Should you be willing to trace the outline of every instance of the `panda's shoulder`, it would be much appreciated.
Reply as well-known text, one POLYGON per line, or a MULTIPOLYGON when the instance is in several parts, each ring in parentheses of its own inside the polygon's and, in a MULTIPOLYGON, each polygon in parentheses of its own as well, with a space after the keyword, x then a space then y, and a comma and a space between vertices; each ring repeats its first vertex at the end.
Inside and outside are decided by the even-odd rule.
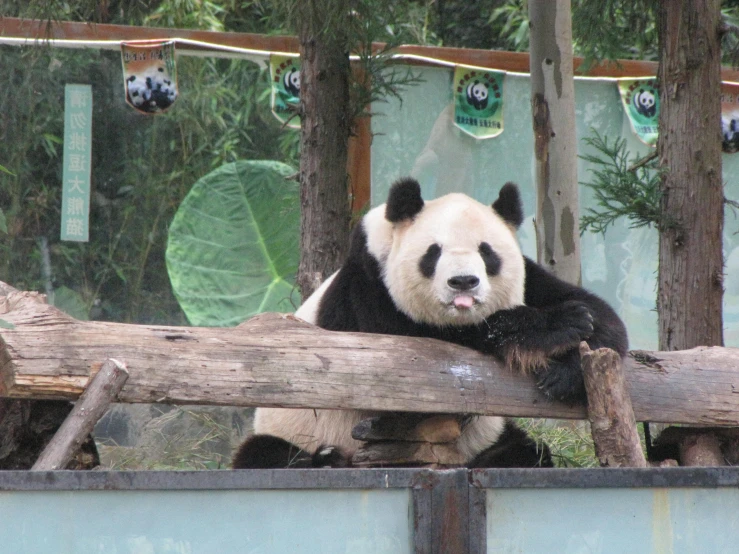
POLYGON ((583 288, 569 283, 559 278, 538 263, 525 256, 525 284, 524 303, 530 306, 539 307, 561 302, 567 300, 578 300, 587 301, 596 297, 583 288))
POLYGON ((386 305, 382 300, 388 294, 382 278, 380 262, 370 250, 372 228, 368 231, 365 217, 362 222, 353 229, 348 254, 342 266, 332 279, 331 283, 322 290, 317 309, 317 325, 330 330, 374 332, 371 322, 386 305))

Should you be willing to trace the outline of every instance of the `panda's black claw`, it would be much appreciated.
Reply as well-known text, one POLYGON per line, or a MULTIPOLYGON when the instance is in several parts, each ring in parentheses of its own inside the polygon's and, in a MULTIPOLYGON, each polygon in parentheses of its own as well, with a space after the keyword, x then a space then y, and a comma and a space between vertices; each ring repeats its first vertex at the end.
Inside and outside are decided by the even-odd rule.
POLYGON ((574 346, 581 341, 589 338, 594 331, 594 315, 585 303, 578 301, 567 301, 558 306, 554 309, 550 309, 548 314, 551 330, 562 334, 562 340, 555 341, 561 344, 569 344, 574 346))

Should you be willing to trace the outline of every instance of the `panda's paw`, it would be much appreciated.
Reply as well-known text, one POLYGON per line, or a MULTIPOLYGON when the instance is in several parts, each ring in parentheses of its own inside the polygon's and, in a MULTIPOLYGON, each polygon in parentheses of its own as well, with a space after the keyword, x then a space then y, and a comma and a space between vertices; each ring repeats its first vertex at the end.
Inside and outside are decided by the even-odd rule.
POLYGON ((533 372, 537 385, 548 398, 572 405, 586 404, 587 399, 582 371, 578 352, 573 352, 552 361, 544 368, 535 369, 533 372))
POLYGON ((337 446, 325 445, 321 445, 313 455, 312 460, 313 467, 318 468, 343 468, 351 466, 351 458, 343 449, 337 446))
POLYGON ((553 350, 567 349, 578 346, 580 342, 589 338, 594 330, 594 317, 588 306, 583 302, 572 300, 558 305, 547 310, 548 324, 551 339, 554 344, 553 350))

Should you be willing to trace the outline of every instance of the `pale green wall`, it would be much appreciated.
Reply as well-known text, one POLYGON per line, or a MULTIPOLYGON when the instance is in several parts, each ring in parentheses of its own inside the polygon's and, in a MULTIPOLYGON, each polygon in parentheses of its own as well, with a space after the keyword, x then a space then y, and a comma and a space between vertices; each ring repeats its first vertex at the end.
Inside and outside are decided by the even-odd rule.
MULTIPOLYGON (((453 191, 465 192, 483 202, 490 203, 496 198, 498 189, 507 181, 515 181, 521 188, 525 206, 526 220, 519 234, 524 252, 535 259, 535 244, 532 220, 535 212, 534 167, 529 78, 524 75, 507 75, 504 85, 504 132, 496 138, 478 141, 452 127, 442 116, 444 110, 451 102, 451 68, 417 68, 425 82, 404 91, 402 104, 394 99, 374 105, 372 156, 372 204, 384 203, 389 185, 400 176, 412 175, 420 180, 426 198, 431 198, 453 191)), ((607 232, 606 238, 588 233, 582 237, 583 284, 613 305, 628 325, 631 348, 657 349, 656 291, 657 235, 653 229, 629 229, 625 220, 607 232)), ((632 155, 643 155, 651 151, 634 136, 622 108, 614 81, 577 79, 575 84, 578 139, 590 136, 592 127, 612 139, 625 138, 632 155)), ((739 346, 739 239, 735 234, 739 229, 737 217, 727 208, 724 238, 727 269, 724 317, 726 346, 739 346)), ((727 198, 739 200, 739 154, 725 154, 723 159, 727 198)), ((589 164, 579 160, 578 181, 590 181, 589 164)), ((586 187, 581 187, 581 215, 590 204, 591 193, 586 187)), ((587 148, 581 142, 581 154, 587 148)))

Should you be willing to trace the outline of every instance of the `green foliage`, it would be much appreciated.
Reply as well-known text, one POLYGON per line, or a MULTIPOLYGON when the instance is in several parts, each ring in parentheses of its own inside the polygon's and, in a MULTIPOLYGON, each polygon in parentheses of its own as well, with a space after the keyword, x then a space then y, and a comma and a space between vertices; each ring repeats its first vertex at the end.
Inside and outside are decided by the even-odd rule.
POLYGON ((505 41, 508 50, 515 51, 528 51, 529 45, 529 25, 527 0, 513 0, 502 3, 503 5, 494 10, 489 20, 490 24, 498 28, 498 36, 505 41))
POLYGON ((218 166, 241 159, 278 159, 297 166, 298 133, 283 130, 269 111, 268 72, 244 60, 180 58, 178 64, 180 97, 168 113, 156 116, 141 116, 124 103, 120 55, 114 52, 36 48, 0 47, 4 71, 0 79, 0 113, 13 115, 0 120, 0 158, 8 172, 0 172, 0 207, 7 220, 7 234, 0 233, 0 279, 24 290, 44 290, 37 237, 48 237, 54 288, 66 287, 79 295, 90 318, 128 322, 184 324, 186 320, 171 290, 164 259, 167 229, 178 207, 194 182, 218 166), (93 158, 90 243, 59 242, 61 195, 61 138, 63 134, 64 83, 90 83, 93 87, 93 158))
POLYGON ((267 161, 241 161, 222 166, 199 180, 182 203, 171 225, 166 257, 170 278, 176 295, 190 322, 199 326, 226 326, 235 325, 254 315, 266 311, 294 311, 290 300, 299 260, 298 242, 300 222, 298 183, 289 177, 296 171, 285 164, 267 161))
POLYGON ((589 425, 585 422, 556 422, 551 420, 537 419, 521 419, 516 422, 535 440, 539 443, 544 443, 549 446, 555 466, 562 468, 577 468, 598 467, 598 461, 595 455, 594 447, 589 425))
POLYGON ((630 160, 625 139, 617 139, 610 144, 607 137, 603 137, 594 130, 594 136, 584 139, 585 143, 594 148, 598 153, 579 156, 584 160, 592 164, 593 181, 589 183, 581 183, 593 190, 598 209, 588 208, 587 213, 581 217, 580 232, 588 231, 602 233, 620 217, 625 217, 631 220, 630 227, 635 228, 654 225, 659 229, 667 225, 661 214, 660 203, 660 173, 657 168, 656 156, 646 158, 642 160, 630 160))
MULTIPOLYGON (((549 446, 555 466, 559 468, 580 468, 599 467, 599 462, 596 456, 590 426, 587 421, 563 421, 540 419, 517 419, 517 424, 539 443, 545 443, 549 446)), ((646 444, 643 423, 637 423, 637 430, 643 451, 646 452, 646 444)))
POLYGON ((219 3, 206 0, 165 0, 159 4, 156 10, 145 18, 144 23, 146 25, 170 28, 190 28, 213 31, 225 31, 223 20, 225 14, 236 2, 232 0, 219 3))
POLYGON ((656 60, 658 55, 658 42, 656 22, 656 4, 654 0, 642 0, 635 2, 627 0, 605 0, 598 2, 583 0, 574 0, 572 4, 573 40, 576 54, 585 57, 585 66, 594 61, 624 59, 656 60))
POLYGON ((54 291, 52 304, 59 309, 78 320, 84 321, 89 320, 89 308, 80 294, 65 286, 61 286, 54 291))

